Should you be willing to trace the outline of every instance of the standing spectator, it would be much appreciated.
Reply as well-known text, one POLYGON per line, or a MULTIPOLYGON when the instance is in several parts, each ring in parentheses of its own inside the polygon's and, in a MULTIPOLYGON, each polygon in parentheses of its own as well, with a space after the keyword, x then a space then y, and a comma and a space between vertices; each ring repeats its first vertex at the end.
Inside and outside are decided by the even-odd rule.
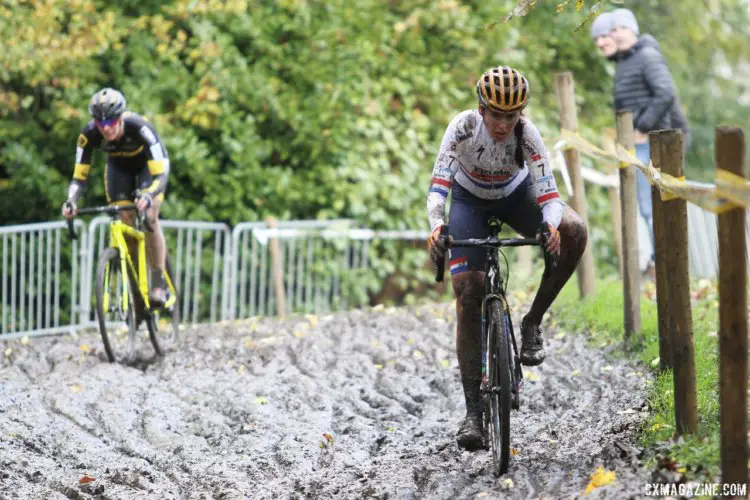
MULTIPOLYGON (((686 128, 687 123, 681 112, 670 72, 659 50, 658 44, 652 36, 648 35, 639 36, 639 26, 632 12, 626 9, 618 9, 612 12, 603 14, 596 19, 592 25, 592 35, 601 54, 605 57, 616 62, 614 89, 614 98, 615 110, 629 110, 633 115, 634 138, 637 158, 647 165, 650 160, 648 133, 653 130, 675 127, 686 128), (609 27, 609 35, 605 34, 609 27)), ((637 173, 637 196, 640 213, 647 223, 653 249, 653 220, 650 185, 639 169, 637 173)))

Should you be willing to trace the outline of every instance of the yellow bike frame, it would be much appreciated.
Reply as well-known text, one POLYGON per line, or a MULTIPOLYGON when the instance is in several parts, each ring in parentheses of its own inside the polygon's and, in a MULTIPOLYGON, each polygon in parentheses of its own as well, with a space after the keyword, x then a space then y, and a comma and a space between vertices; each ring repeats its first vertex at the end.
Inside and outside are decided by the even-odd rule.
MULTIPOLYGON (((128 311, 128 275, 127 271, 129 267, 138 281, 138 288, 146 308, 150 310, 147 267, 147 261, 145 251, 145 234, 141 231, 130 226, 119 220, 113 220, 110 224, 110 241, 109 246, 119 250, 122 281, 122 311, 128 311), (133 238, 137 243, 138 268, 136 272, 126 239, 126 236, 133 238)), ((164 276, 171 295, 163 307, 168 308, 174 305, 176 301, 176 293, 169 273, 164 272, 164 276)), ((105 287, 106 292, 103 298, 103 307, 105 311, 109 309, 109 272, 107 272, 105 287)))

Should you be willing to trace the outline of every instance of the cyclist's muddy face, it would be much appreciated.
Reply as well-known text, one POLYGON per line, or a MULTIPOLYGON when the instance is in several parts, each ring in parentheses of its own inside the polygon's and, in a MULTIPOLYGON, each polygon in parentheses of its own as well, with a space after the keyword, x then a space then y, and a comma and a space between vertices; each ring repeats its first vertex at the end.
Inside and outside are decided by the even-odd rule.
POLYGON ((480 108, 480 113, 483 118, 484 125, 493 139, 497 142, 505 141, 511 134, 521 115, 521 111, 507 112, 492 111, 486 108, 480 108))
POLYGON ((124 128, 122 118, 114 118, 116 119, 104 120, 105 121, 95 120, 95 122, 97 127, 107 141, 115 141, 121 136, 124 128))

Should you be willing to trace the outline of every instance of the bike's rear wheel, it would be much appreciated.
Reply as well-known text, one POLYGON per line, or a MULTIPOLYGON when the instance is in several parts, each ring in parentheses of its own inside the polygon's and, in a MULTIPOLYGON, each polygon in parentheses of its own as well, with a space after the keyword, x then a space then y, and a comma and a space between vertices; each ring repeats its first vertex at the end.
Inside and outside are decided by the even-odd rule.
POLYGON ((510 332, 506 320, 506 313, 507 305, 499 299, 491 299, 487 304, 488 324, 488 342, 487 370, 489 381, 488 408, 488 420, 490 448, 493 455, 494 471, 496 476, 504 474, 508 470, 510 455, 510 416, 512 400, 511 390, 510 339, 510 332))
POLYGON ((105 249, 99 257, 96 276, 96 309, 100 332, 107 356, 110 362, 122 361, 132 358, 134 352, 136 332, 135 305, 132 288, 127 280, 123 278, 119 250, 111 247, 105 249), (127 294, 127 304, 123 305, 123 294, 127 294))
POLYGON ((149 312, 147 318, 147 327, 149 332, 149 336, 155 351, 159 356, 163 356, 165 352, 172 349, 179 339, 179 334, 180 312, 181 302, 179 293, 176 283, 176 276, 173 271, 171 260, 167 254, 166 259, 166 264, 165 277, 168 283, 169 295, 175 297, 174 303, 169 307, 149 312))

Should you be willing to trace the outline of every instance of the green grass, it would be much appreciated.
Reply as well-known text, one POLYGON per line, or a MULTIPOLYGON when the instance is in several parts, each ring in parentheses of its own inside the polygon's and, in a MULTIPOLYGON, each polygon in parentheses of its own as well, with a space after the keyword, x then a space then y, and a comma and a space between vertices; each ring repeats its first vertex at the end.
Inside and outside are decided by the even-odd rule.
POLYGON ((650 450, 648 461, 654 463, 659 455, 668 456, 685 467, 690 479, 714 480, 720 473, 718 381, 718 306, 715 283, 702 280, 691 284, 691 290, 702 295, 692 305, 698 416, 699 420, 697 434, 675 441, 674 401, 673 380, 671 371, 659 375, 659 352, 656 304, 643 293, 641 303, 642 332, 627 345, 624 343, 622 282, 617 280, 598 281, 596 296, 580 301, 576 279, 571 279, 552 307, 550 320, 566 331, 586 334, 593 345, 600 347, 616 345, 615 354, 637 361, 655 376, 648 389, 649 417, 639 432, 639 444, 650 450))

